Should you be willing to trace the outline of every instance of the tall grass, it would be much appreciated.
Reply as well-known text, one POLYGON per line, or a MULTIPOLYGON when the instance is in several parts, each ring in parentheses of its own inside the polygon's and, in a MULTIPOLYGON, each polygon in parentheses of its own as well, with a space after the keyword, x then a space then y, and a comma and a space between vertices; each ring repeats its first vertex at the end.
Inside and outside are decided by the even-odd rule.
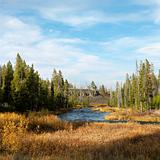
POLYGON ((132 108, 125 108, 111 107, 100 105, 97 104, 97 107, 93 107, 93 110, 103 112, 110 112, 110 114, 108 115, 106 115, 105 119, 108 120, 120 120, 131 121, 138 122, 136 121, 151 122, 160 122, 160 110, 155 110, 147 111, 142 113, 137 110, 133 110, 132 108))
POLYGON ((121 124, 93 123, 89 124, 61 122, 56 116, 52 115, 37 115, 35 112, 26 117, 25 116, 12 113, 8 114, 0 114, 1 130, 0 134, 1 148, 0 147, 1 152, 0 159, 6 159, 10 160, 15 159, 25 160, 30 160, 32 159, 37 160, 41 159, 46 160, 68 160, 72 159, 79 160, 99 160, 97 159, 108 160, 160 160, 160 125, 140 125, 135 123, 121 124))

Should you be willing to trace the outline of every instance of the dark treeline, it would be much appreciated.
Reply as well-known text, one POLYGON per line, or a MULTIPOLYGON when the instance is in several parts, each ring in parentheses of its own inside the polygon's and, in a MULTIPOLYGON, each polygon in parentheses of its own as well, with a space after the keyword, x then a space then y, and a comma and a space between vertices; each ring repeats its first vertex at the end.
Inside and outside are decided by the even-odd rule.
POLYGON ((136 63, 136 73, 132 74, 132 76, 126 75, 126 79, 125 83, 121 84, 120 84, 117 82, 115 91, 110 91, 110 99, 108 103, 112 106, 123 107, 125 108, 130 107, 137 110, 143 111, 148 110, 154 108, 160 108, 160 71, 158 76, 155 75, 154 71, 153 64, 149 63, 148 59, 147 61, 146 59, 145 62, 141 62, 139 66, 136 63))
POLYGON ((45 80, 40 77, 39 73, 35 70, 33 65, 31 66, 27 65, 25 61, 17 54, 15 67, 13 67, 10 61, 6 64, 0 67, 0 111, 10 110, 15 111, 22 112, 36 110, 34 111, 38 111, 42 109, 55 110, 62 108, 68 108, 79 105, 84 106, 88 106, 90 102, 99 103, 106 101, 109 106, 114 106, 127 108, 128 107, 138 110, 143 111, 148 110, 154 108, 160 108, 160 71, 157 77, 154 72, 153 66, 147 59, 145 62, 141 62, 139 66, 136 64, 136 72, 130 76, 127 73, 126 80, 122 85, 117 82, 115 91, 108 90, 102 85, 98 88, 93 80, 87 88, 78 89, 74 86, 65 79, 64 79, 61 71, 57 71, 54 69, 51 80, 45 80))
POLYGON ((89 106, 89 97, 93 97, 101 95, 101 96, 105 96, 106 90, 103 85, 98 89, 94 81, 85 89, 83 88, 79 89, 74 86, 66 80, 64 79, 61 71, 57 71, 54 69, 51 80, 46 80, 42 79, 37 71, 35 71, 34 66, 30 66, 23 60, 19 54, 17 54, 16 63, 14 68, 10 61, 6 64, 0 67, 0 111, 6 111, 8 110, 21 112, 30 111, 38 111, 42 109, 53 110, 57 110, 61 108, 68 108, 79 105, 82 106, 89 106))
POLYGON ((33 65, 31 66, 27 65, 25 61, 21 58, 19 54, 18 54, 16 58, 16 64, 14 68, 13 67, 10 61, 7 64, 0 67, 0 106, 1 110, 3 110, 7 108, 9 108, 14 111, 25 112, 23 111, 32 110, 39 110, 43 108, 44 109, 53 110, 61 108, 68 108, 72 106, 71 96, 69 96, 69 89, 70 85, 66 79, 65 81, 60 70, 58 71, 54 70, 53 73, 52 78, 49 82, 49 80, 43 80, 40 76, 38 72, 34 70, 34 66, 33 65))

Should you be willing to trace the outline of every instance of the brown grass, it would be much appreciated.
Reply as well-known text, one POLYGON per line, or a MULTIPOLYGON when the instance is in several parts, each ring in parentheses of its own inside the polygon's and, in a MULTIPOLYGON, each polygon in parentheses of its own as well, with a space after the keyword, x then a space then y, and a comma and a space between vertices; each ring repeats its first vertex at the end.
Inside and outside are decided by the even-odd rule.
POLYGON ((107 120, 124 120, 138 122, 136 121, 151 122, 160 122, 160 114, 156 113, 158 112, 152 111, 150 112, 148 111, 144 113, 142 113, 130 110, 126 110, 122 109, 124 110, 119 110, 112 112, 104 118, 107 120))
MULTIPOLYGON (((111 107, 104 105, 98 104, 95 106, 93 106, 92 110, 94 111, 107 112, 115 112, 119 110, 119 108, 117 107, 111 107)), ((122 108, 122 110, 123 110, 123 109, 122 108)))
POLYGON ((121 108, 105 106, 97 105, 99 106, 95 107, 91 108, 95 111, 106 112, 110 112, 110 114, 108 115, 106 115, 105 119, 108 120, 122 120, 135 122, 139 121, 148 122, 160 122, 160 110, 156 110, 148 111, 142 113, 138 111, 134 110, 133 110, 130 108, 121 108))
MULTIPOLYGON (((89 124, 75 123, 69 123, 60 121, 56 116, 46 115, 41 117, 37 116, 30 116, 24 119, 24 120, 28 122, 28 128, 24 129, 26 124, 21 125, 22 130, 19 130, 20 132, 16 132, 16 141, 19 144, 18 147, 13 150, 7 148, 8 144, 7 143, 3 144, 1 143, 0 154, 0 159, 9 160, 16 160, 14 159, 25 160, 23 159, 30 160, 32 159, 37 160, 41 159, 46 160, 68 160, 72 159, 79 160, 96 160, 100 159, 105 160, 160 160, 160 125, 140 125, 135 123, 121 124, 94 123, 89 124), (39 131, 35 130, 35 125, 39 126, 39 131), (23 131, 24 135, 20 136, 21 131, 23 131)), ((5 119, 7 121, 16 121, 17 127, 21 127, 17 123, 21 119, 21 115, 14 114, 0 114, 0 121, 5 119)), ((5 123, 3 127, 1 124, 1 135, 5 134, 4 133, 5 123)), ((10 147, 12 148, 15 144, 10 143, 10 147)), ((1 142, 3 141, 3 136, 1 136, 0 139, 1 142)))

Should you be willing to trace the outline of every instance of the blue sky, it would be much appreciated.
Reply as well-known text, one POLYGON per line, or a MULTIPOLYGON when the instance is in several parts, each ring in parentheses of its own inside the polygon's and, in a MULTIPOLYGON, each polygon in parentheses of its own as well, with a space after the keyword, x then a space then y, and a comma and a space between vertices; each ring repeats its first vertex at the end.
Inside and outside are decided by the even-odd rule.
POLYGON ((15 57, 17 53, 20 53, 25 60, 30 64, 34 63, 35 67, 44 78, 50 78, 54 67, 55 68, 60 69, 66 78, 73 83, 82 86, 89 84, 93 79, 98 84, 102 84, 102 83, 108 87, 114 86, 116 81, 124 81, 126 73, 131 73, 135 71, 135 63, 147 58, 154 64, 156 72, 160 67, 160 0, 100 0, 46 0, 0 0, 0 63, 2 64, 10 60, 15 63, 15 57))

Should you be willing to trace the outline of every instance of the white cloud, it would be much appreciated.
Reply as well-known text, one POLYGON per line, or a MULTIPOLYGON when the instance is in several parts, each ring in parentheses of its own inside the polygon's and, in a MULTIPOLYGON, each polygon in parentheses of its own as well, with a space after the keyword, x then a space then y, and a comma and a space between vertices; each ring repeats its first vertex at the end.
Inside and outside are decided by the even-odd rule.
POLYGON ((160 42, 158 43, 154 43, 148 44, 148 45, 138 49, 137 52, 140 53, 145 54, 143 55, 154 56, 156 59, 156 57, 160 58, 160 42))
POLYGON ((146 53, 151 51, 155 53, 159 51, 158 49, 160 48, 160 37, 156 35, 151 35, 153 36, 144 36, 138 37, 140 36, 134 37, 123 37, 104 42, 101 43, 101 46, 105 48, 106 52, 115 53, 119 53, 123 50, 124 51, 132 51, 127 54, 133 53, 135 53, 134 54, 138 52, 140 53, 140 51, 144 53, 146 52, 146 53))
POLYGON ((155 67, 155 71, 157 71, 160 67, 159 58, 160 60, 160 37, 155 35, 151 35, 153 36, 135 37, 123 37, 109 41, 101 43, 101 46, 104 47, 105 52, 106 50, 106 55, 109 55, 109 57, 113 57, 112 58, 117 60, 120 65, 121 63, 122 68, 118 68, 119 71, 125 71, 129 73, 133 73, 135 70, 135 65, 136 61, 140 62, 139 61, 147 59, 152 63, 153 63, 155 67))
POLYGON ((109 41, 103 42, 101 43, 102 47, 104 47, 106 51, 106 52, 111 53, 117 53, 119 54, 120 49, 124 48, 123 49, 125 50, 131 48, 133 48, 137 47, 137 43, 139 46, 141 42, 142 43, 143 42, 139 39, 134 37, 120 37, 122 38, 114 39, 109 41))
MULTIPOLYGON (((153 62, 157 62, 157 58, 160 50, 159 46, 160 38, 155 36, 149 37, 124 37, 105 42, 89 42, 85 39, 73 38, 66 38, 60 37, 52 38, 45 35, 40 27, 36 25, 27 23, 23 16, 19 19, 12 16, 0 15, 0 58, 1 63, 9 59, 13 60, 17 52, 20 52, 25 59, 30 63, 34 63, 36 67, 44 77, 50 77, 53 68, 61 69, 68 78, 76 82, 87 82, 91 80, 95 80, 100 83, 109 84, 113 84, 121 77, 125 77, 126 72, 134 72, 135 60, 140 59, 150 58, 153 62), (90 55, 77 46, 89 43, 89 45, 99 45, 104 48, 107 56, 103 59, 100 55, 90 55)), ((34 11, 42 17, 50 20, 66 24, 70 26, 83 28, 85 26, 89 26, 97 24, 106 23, 135 22, 140 22, 154 20, 154 22, 159 23, 160 21, 160 13, 159 11, 160 5, 158 0, 139 1, 142 5, 149 6, 148 8, 138 12, 126 13, 118 13, 103 11, 95 7, 92 0, 73 1, 51 1, 47 4, 45 1, 37 0, 33 1, 29 0, 22 3, 18 0, 11 1, 7 0, 5 2, 7 7, 12 11, 12 9, 17 10, 30 10, 34 11)), ((51 29, 50 32, 54 33, 55 31, 51 29)), ((109 0, 104 2, 109 3, 109 0)))
POLYGON ((160 24, 160 0, 134 0, 134 1, 132 0, 133 3, 136 3, 140 5, 147 6, 148 8, 148 17, 149 19, 154 21, 154 23, 159 24, 160 24))
POLYGON ((40 16, 44 18, 49 20, 58 22, 74 27, 79 27, 79 28, 91 26, 96 24, 107 23, 131 22, 141 22, 150 20, 151 16, 150 11, 144 10, 136 12, 130 12, 126 13, 120 12, 115 12, 109 11, 110 6, 111 6, 115 5, 114 1, 106 0, 100 3, 95 1, 89 0, 80 0, 76 1, 72 0, 68 1, 67 0, 57 1, 48 1, 47 3, 44 1, 36 1, 38 0, 33 1, 29 0, 22 3, 20 0, 16 0, 12 2, 7 0, 4 2, 4 6, 9 6, 6 8, 10 8, 16 11, 18 8, 18 12, 20 10, 26 10, 24 9, 35 11, 40 14, 40 16), (105 5, 106 9, 107 10, 102 10, 102 9, 105 5))
POLYGON ((106 23, 110 23, 129 22, 140 22, 148 20, 148 13, 143 11, 138 13, 130 13, 126 14, 120 13, 114 14, 116 13, 109 13, 101 11, 89 9, 90 10, 77 10, 70 8, 71 9, 65 8, 67 9, 63 9, 43 8, 38 8, 39 11, 44 18, 50 19, 50 20, 59 22, 75 27, 82 27, 82 26, 86 27, 97 24, 106 23))
POLYGON ((78 38, 55 38, 57 39, 53 39, 53 41, 61 43, 63 43, 66 44, 64 43, 69 44, 84 44, 88 42, 89 41, 78 38))
POLYGON ((92 77, 97 83, 111 84, 107 80, 108 73, 112 70, 112 75, 109 77, 113 77, 112 86, 116 80, 117 75, 116 74, 116 66, 109 60, 105 60, 97 56, 86 53, 81 49, 73 45, 88 43, 87 41, 76 38, 70 39, 72 38, 50 38, 42 34, 42 30, 38 26, 34 25, 27 24, 15 17, 9 16, 1 15, 1 23, 0 30, 3 30, 3 34, 0 38, 0 60, 2 64, 9 60, 14 61, 16 54, 20 53, 22 56, 29 64, 34 63, 37 70, 39 70, 41 75, 46 78, 51 76, 53 68, 61 69, 65 76, 70 80, 77 83, 81 84, 93 80, 92 77))
POLYGON ((143 5, 155 5, 160 4, 160 1, 158 0, 132 0, 133 3, 135 3, 143 5))

